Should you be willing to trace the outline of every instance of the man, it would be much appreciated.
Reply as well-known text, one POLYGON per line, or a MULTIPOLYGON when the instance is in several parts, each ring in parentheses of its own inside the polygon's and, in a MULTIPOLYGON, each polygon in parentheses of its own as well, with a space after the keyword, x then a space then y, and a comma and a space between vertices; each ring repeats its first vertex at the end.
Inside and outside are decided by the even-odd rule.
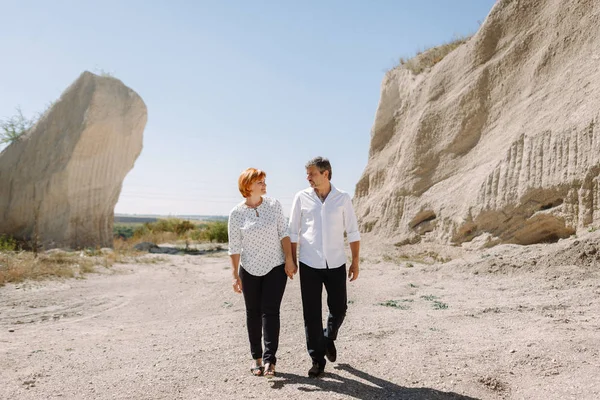
POLYGON ((350 197, 347 193, 337 189, 331 184, 332 170, 328 158, 316 157, 306 164, 307 179, 311 187, 297 193, 294 199, 289 222, 293 262, 297 265, 297 248, 299 244, 300 280, 302 302, 308 353, 312 359, 313 364, 307 374, 311 377, 317 377, 323 374, 326 362, 325 357, 332 362, 336 361, 337 353, 334 342, 345 316, 347 308, 346 275, 346 256, 344 246, 344 230, 353 256, 347 275, 351 282, 357 279, 359 272, 359 259, 360 237, 357 221, 350 197), (323 285, 327 292, 327 303, 329 310, 326 329, 323 329, 322 312, 322 293, 323 285))

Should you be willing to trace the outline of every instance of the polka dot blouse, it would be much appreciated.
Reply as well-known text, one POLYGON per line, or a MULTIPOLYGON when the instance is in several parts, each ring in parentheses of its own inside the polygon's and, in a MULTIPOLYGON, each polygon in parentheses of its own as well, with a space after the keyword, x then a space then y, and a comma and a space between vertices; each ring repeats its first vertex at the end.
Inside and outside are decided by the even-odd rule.
POLYGON ((241 254, 241 264, 248 273, 257 276, 264 276, 275 267, 285 263, 285 258, 281 243, 282 238, 289 236, 287 225, 280 202, 271 198, 263 197, 263 201, 256 209, 249 207, 243 202, 234 207, 229 214, 228 226, 229 242, 229 255, 236 254, 241 254))

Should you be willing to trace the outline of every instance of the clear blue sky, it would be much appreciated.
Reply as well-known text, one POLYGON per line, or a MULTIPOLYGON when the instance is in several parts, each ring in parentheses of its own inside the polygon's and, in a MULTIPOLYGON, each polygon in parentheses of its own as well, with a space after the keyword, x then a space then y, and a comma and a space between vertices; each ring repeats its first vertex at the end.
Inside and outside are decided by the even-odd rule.
POLYGON ((142 96, 148 108, 143 151, 125 180, 115 212, 137 214, 187 214, 224 215, 242 199, 236 186, 240 171, 251 166, 266 170, 268 195, 280 199, 287 215, 294 193, 306 187, 304 163, 316 155, 328 156, 333 165, 333 184, 351 194, 367 162, 371 128, 379 98, 380 85, 386 70, 396 65, 399 57, 411 56, 421 50, 476 31, 493 6, 495 0, 386 0, 218 1, 60 0, 54 1, 0 0, 0 51, 0 118, 11 116, 18 105, 28 117, 40 112, 85 70, 110 72, 142 96))

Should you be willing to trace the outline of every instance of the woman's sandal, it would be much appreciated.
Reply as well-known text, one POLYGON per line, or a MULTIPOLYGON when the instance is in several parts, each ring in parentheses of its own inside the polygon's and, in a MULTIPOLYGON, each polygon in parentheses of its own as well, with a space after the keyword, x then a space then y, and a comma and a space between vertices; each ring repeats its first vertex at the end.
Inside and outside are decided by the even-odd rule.
POLYGON ((264 371, 264 366, 260 365, 258 365, 258 362, 255 362, 255 365, 250 368, 252 375, 257 376, 262 376, 264 371))
POLYGON ((276 376, 275 367, 275 365, 270 363, 266 363, 265 365, 264 376, 267 378, 271 378, 276 376))

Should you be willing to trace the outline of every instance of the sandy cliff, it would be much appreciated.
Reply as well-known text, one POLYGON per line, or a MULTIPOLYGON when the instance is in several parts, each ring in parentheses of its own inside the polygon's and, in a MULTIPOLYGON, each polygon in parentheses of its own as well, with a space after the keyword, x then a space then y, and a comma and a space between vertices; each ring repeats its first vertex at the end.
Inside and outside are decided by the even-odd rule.
POLYGON ((532 243, 556 240, 600 222, 598 176, 600 171, 600 2, 593 0, 500 0, 495 5, 477 33, 433 67, 418 75, 401 66, 387 73, 382 83, 381 96, 372 130, 368 164, 356 188, 354 200, 362 230, 406 241, 428 240, 459 243, 485 237, 488 243, 532 243))
POLYGON ((140 97, 118 79, 98 76, 85 71, 62 95, 49 111, 23 137, 6 148, 0 155, 0 233, 8 234, 18 238, 38 242, 46 248, 57 247, 112 247, 114 207, 118 200, 123 180, 134 164, 142 149, 142 137, 147 118, 146 106, 140 97))

